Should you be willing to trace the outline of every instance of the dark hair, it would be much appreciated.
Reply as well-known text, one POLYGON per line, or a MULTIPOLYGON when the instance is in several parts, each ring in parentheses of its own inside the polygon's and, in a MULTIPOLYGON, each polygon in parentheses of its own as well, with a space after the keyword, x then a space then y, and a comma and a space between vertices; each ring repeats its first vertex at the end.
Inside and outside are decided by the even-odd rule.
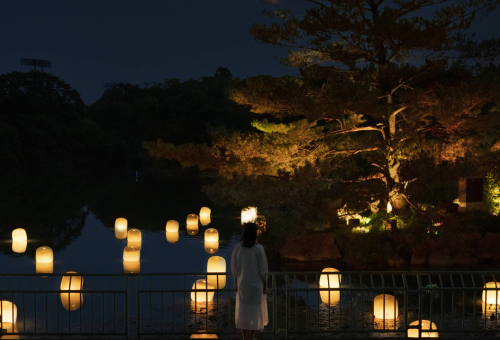
POLYGON ((256 243, 257 237, 257 225, 254 223, 245 223, 243 227, 244 227, 244 230, 240 241, 244 247, 251 248, 256 243))

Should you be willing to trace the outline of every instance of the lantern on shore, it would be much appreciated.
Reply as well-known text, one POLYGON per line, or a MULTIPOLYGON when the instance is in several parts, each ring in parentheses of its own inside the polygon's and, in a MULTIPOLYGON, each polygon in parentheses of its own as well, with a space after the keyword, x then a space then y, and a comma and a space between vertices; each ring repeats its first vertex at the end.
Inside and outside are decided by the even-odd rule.
POLYGON ((205 231, 204 238, 205 242, 218 242, 219 240, 219 235, 217 229, 211 228, 210 228, 205 231))
POLYGON ((490 290, 483 290, 482 297, 482 301, 487 304, 499 304, 500 306, 500 290, 497 289, 500 288, 500 282, 489 282, 483 287, 486 288, 494 288, 490 290))
POLYGON ((22 228, 18 228, 12 231, 12 241, 15 242, 27 242, 27 235, 26 231, 22 228))
MULTIPOLYGON (((328 289, 336 288, 340 288, 341 278, 341 274, 321 274, 319 282, 319 288, 330 288, 328 289)), ((336 305, 340 300, 340 290, 335 290, 333 291, 320 291, 320 297, 323 303, 330 305, 336 305)), ((326 268, 321 272, 328 273, 338 273, 339 271, 334 268, 326 268)))
POLYGON ((3 329, 3 323, 10 323, 14 325, 16 324, 17 320, 17 306, 13 303, 12 302, 3 300, 0 304, 0 314, 2 323, 0 323, 1 324, 3 329))
POLYGON ((215 289, 213 285, 209 284, 206 279, 199 279, 193 284, 192 289, 201 290, 203 291, 191 292, 191 300, 197 302, 209 302, 213 301, 214 293, 214 291, 207 291, 205 290, 211 289, 215 289))
POLYGON ((398 306, 397 299, 393 296, 389 294, 382 294, 374 297, 374 314, 375 318, 390 320, 396 319, 398 316, 398 306))
POLYGON ((53 262, 53 252, 51 248, 47 246, 43 246, 36 249, 36 262, 39 263, 49 263, 53 262))
MULTIPOLYGON (((439 337, 437 330, 437 326, 432 322, 428 320, 421 320, 421 337, 439 337), (434 332, 425 332, 423 331, 428 331, 426 330, 434 330, 434 332)), ((407 336, 410 338, 419 338, 419 330, 415 328, 411 329, 408 329, 407 336)), ((417 321, 410 323, 410 326, 416 326, 420 325, 418 319, 417 321)))
POLYGON ((124 274, 125 273, 131 273, 129 274, 135 273, 139 273, 140 271, 140 261, 123 261, 124 274))
POLYGON ((178 232, 179 230, 179 223, 175 220, 169 220, 166 225, 166 232, 178 232))
POLYGON ((136 229, 130 229, 128 232, 128 234, 127 239, 128 243, 138 243, 142 242, 142 235, 140 230, 136 229))
POLYGON ((36 262, 36 273, 39 274, 48 274, 53 273, 53 262, 43 263, 36 262))
POLYGON ((217 252, 219 247, 219 242, 217 241, 209 242, 205 241, 205 251, 210 254, 213 254, 217 252))
POLYGON ((12 244, 12 248, 13 252, 19 253, 23 253, 26 251, 27 247, 27 241, 14 241, 12 244))
POLYGON ((255 207, 248 207, 241 210, 241 223, 242 225, 246 223, 255 222, 257 218, 257 208, 255 207))
POLYGON ((199 219, 200 217, 200 223, 204 226, 205 226, 211 223, 211 209, 207 207, 202 207, 200 210, 199 219))
POLYGON ((166 232, 166 240, 170 243, 176 243, 179 239, 179 233, 177 232, 166 232))
MULTIPOLYGON (((61 301, 64 308, 69 311, 73 311, 79 309, 83 303, 83 293, 80 292, 83 288, 83 277, 78 275, 76 276, 70 275, 72 276, 67 275, 62 277, 60 288, 61 291, 71 291, 69 292, 61 292, 61 301)), ((76 272, 69 271, 65 274, 76 274, 76 272)))
MULTIPOLYGON (((208 259, 207 265, 207 273, 226 273, 226 262, 224 258, 220 256, 213 256, 208 259)), ((207 282, 218 289, 223 289, 226 284, 226 275, 222 275, 207 275, 207 282)))

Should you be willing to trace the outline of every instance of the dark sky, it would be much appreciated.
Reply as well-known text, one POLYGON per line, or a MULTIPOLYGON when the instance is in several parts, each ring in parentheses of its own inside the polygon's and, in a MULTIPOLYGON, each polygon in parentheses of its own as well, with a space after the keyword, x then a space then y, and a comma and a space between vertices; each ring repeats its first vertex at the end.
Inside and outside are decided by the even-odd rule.
MULTIPOLYGON (((28 71, 29 67, 19 65, 19 58, 27 58, 52 60, 52 67, 48 72, 60 77, 80 92, 85 103, 89 104, 97 100, 104 91, 103 83, 116 81, 139 84, 173 78, 186 79, 212 75, 219 66, 228 67, 234 76, 243 78, 263 74, 276 76, 295 72, 279 65, 274 57, 287 51, 275 47, 258 44, 249 34, 249 30, 254 22, 263 22, 261 13, 264 8, 269 9, 271 5, 262 5, 259 0, 156 0, 143 1, 133 0, 0 0, 0 74, 17 70, 28 71)), ((481 38, 497 37, 500 26, 500 16, 498 12, 473 27, 481 38)))

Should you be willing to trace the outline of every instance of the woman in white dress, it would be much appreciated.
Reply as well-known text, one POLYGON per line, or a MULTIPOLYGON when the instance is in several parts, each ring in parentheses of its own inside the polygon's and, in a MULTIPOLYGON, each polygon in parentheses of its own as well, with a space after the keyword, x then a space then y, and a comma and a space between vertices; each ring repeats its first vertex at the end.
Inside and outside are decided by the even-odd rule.
POLYGON ((267 295, 267 283, 268 267, 266 255, 263 246, 257 243, 257 227, 255 223, 246 223, 240 243, 237 244, 233 250, 231 263, 232 273, 235 278, 236 292, 236 301, 235 316, 236 327, 242 329, 243 340, 254 340, 254 335, 256 330, 262 330, 268 323, 268 315, 266 293, 267 295))

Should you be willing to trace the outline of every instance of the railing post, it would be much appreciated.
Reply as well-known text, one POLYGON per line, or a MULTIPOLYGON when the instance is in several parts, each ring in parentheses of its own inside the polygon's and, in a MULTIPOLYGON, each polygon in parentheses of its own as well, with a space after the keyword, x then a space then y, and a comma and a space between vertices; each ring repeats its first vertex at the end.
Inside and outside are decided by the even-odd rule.
POLYGON ((288 274, 285 274, 285 316, 286 320, 285 327, 285 336, 287 340, 289 337, 288 331, 289 327, 289 305, 288 278, 288 274))
POLYGON ((126 278, 126 282, 125 299, 125 308, 126 328, 126 339, 129 339, 130 323, 129 316, 130 318, 128 305, 129 303, 128 297, 129 291, 129 277, 127 274, 126 278))
POLYGON ((276 294, 277 294, 276 280, 275 275, 276 274, 272 273, 272 277, 273 297, 273 310, 272 308, 273 316, 273 339, 275 339, 277 331, 278 324, 277 321, 277 308, 276 304, 277 300, 276 294))

